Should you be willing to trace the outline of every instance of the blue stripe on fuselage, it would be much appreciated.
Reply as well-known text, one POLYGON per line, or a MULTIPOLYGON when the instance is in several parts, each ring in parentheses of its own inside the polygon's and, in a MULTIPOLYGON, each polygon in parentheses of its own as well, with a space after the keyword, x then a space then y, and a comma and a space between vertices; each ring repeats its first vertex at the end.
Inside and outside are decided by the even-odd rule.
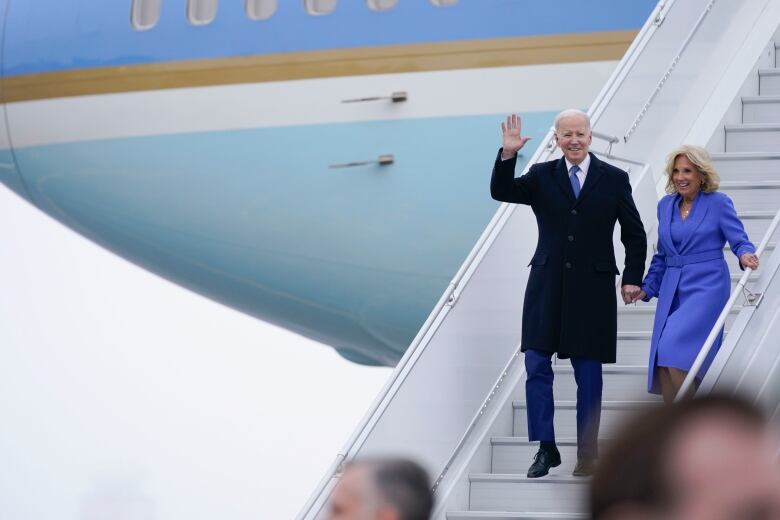
POLYGON ((4 75, 16 75, 97 67, 209 58, 393 45, 541 35, 596 32, 639 29, 655 5, 655 0, 570 0, 519 2, 503 0, 463 0, 456 6, 445 8, 435 7, 427 0, 401 0, 393 10, 379 13, 369 10, 364 1, 342 0, 331 15, 311 16, 304 11, 302 0, 281 2, 273 17, 265 21, 250 21, 244 13, 244 2, 220 0, 217 18, 207 26, 192 26, 186 21, 186 0, 163 0, 160 21, 152 30, 139 32, 132 29, 129 21, 131 0, 108 2, 85 2, 81 0, 11 0, 6 29, 4 75))

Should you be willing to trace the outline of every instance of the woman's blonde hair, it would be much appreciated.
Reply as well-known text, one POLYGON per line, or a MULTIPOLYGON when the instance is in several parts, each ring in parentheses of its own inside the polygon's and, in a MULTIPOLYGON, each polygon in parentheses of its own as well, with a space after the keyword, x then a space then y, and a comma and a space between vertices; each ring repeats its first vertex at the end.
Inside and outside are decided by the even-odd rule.
POLYGON ((697 169, 701 176, 701 191, 705 193, 709 193, 717 191, 719 187, 720 179, 713 162, 708 152, 704 148, 693 145, 682 145, 672 151, 668 157, 665 172, 667 176, 666 192, 672 194, 677 192, 672 177, 675 161, 680 156, 685 156, 697 169))

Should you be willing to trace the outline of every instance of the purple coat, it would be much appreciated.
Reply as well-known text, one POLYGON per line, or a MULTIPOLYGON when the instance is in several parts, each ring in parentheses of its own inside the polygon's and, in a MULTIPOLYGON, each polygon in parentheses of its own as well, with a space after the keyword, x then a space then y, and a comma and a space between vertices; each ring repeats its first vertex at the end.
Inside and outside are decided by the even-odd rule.
MULTIPOLYGON (((688 372, 730 295, 731 286, 729 270, 723 255, 723 249, 727 240, 735 256, 755 252, 755 247, 749 240, 730 198, 722 193, 698 193, 689 217, 682 227, 682 239, 676 248, 671 232, 673 212, 679 210, 680 195, 666 195, 658 204, 658 246, 642 286, 647 295, 646 301, 653 297, 658 298, 650 351, 648 378, 648 392, 659 393, 660 389, 656 375, 656 366, 674 367, 688 372)), ((697 377, 702 379, 721 343, 722 330, 697 377)))

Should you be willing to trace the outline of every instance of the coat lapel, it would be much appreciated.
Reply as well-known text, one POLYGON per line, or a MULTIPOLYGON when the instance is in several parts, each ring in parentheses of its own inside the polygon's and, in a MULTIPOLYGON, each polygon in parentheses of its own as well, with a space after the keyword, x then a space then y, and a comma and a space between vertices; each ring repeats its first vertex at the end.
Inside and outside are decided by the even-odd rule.
POLYGON ((680 196, 676 195, 665 200, 669 201, 662 209, 660 217, 662 222, 659 222, 659 235, 660 239, 664 240, 666 249, 672 252, 676 255, 679 255, 679 252, 674 245, 674 242, 671 237, 671 226, 673 215, 673 211, 677 209, 680 196))
POLYGON ((709 208, 710 202, 709 194, 699 192, 695 200, 691 214, 688 218, 683 227, 684 231, 681 243, 680 251, 684 251, 688 243, 696 230, 703 221, 709 208))
POLYGON ((565 195, 573 203, 575 199, 573 190, 569 178, 565 158, 561 156, 555 169, 554 176, 557 183, 565 195))
POLYGON ((594 154, 590 153, 590 163, 584 184, 582 187, 578 198, 576 204, 578 204, 591 192, 592 192, 595 186, 601 179, 603 175, 601 162, 594 154))

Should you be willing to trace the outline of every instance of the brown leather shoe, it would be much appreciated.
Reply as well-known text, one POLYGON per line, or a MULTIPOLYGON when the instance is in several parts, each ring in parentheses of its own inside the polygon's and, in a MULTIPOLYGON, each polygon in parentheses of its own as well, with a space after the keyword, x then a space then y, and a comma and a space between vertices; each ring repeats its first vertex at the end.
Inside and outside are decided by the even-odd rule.
POLYGON ((578 477, 583 477, 592 476, 595 470, 595 460, 591 458, 579 458, 575 467, 573 471, 572 475, 578 477))

